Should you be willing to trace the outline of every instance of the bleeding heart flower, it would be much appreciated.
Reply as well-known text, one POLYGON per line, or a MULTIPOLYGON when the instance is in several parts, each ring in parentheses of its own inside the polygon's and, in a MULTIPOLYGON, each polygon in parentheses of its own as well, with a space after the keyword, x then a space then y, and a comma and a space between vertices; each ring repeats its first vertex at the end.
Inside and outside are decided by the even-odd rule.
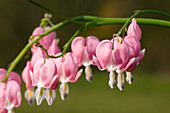
POLYGON ((99 69, 102 70, 106 69, 110 72, 109 77, 109 86, 112 88, 114 88, 116 84, 115 75, 115 70, 118 74, 118 84, 117 84, 119 89, 122 90, 124 87, 124 76, 121 70, 123 70, 125 67, 129 58, 129 50, 128 46, 125 41, 124 42, 122 38, 120 38, 122 41, 121 45, 118 41, 117 43, 117 39, 115 36, 114 43, 113 45, 113 39, 112 41, 108 40, 104 40, 99 43, 96 50, 96 54, 97 58, 94 57, 94 59, 99 69), (103 69, 100 68, 102 67, 103 69))
POLYGON ((22 73, 22 78, 26 85, 26 89, 27 89, 25 92, 25 97, 29 104, 29 105, 33 105, 35 97, 34 96, 34 88, 32 83, 33 75, 33 67, 31 65, 31 61, 28 61, 25 68, 24 69, 22 73))
POLYGON ((72 41, 71 48, 73 53, 77 58, 79 62, 79 66, 84 65, 82 66, 86 66, 85 67, 86 80, 90 82, 91 82, 93 78, 92 71, 90 67, 90 65, 94 64, 93 57, 94 56, 96 56, 96 53, 95 53, 97 45, 99 44, 99 40, 96 37, 92 36, 88 36, 86 39, 86 40, 82 37, 77 37, 72 41))
POLYGON ((126 36, 124 39, 124 40, 128 45, 130 54, 128 63, 127 64, 124 70, 126 71, 126 75, 127 75, 126 80, 129 84, 133 84, 132 83, 134 79, 133 75, 131 73, 139 63, 143 57, 145 53, 145 49, 141 50, 141 46, 139 41, 136 37, 132 36, 126 36))
POLYGON ((55 63, 57 66, 58 71, 58 75, 60 76, 61 85, 60 86, 60 90, 61 98, 63 101, 66 97, 69 91, 69 86, 66 84, 69 82, 76 82, 79 78, 81 76, 82 70, 82 68, 79 72, 78 70, 79 64, 78 66, 78 61, 75 55, 69 52, 70 53, 67 53, 62 57, 55 59, 54 58, 55 63))
MULTIPOLYGON (((0 83, 0 93, 1 91, 0 96, 0 113, 13 113, 13 108, 15 107, 19 107, 21 104, 21 98, 22 100, 21 94, 20 83, 21 85, 21 80, 18 74, 14 72, 11 72, 8 77, 8 78, 4 83, 0 83)), ((0 69, 0 76, 1 82, 6 73, 6 70, 1 68, 0 69)))
POLYGON ((56 96, 55 90, 53 89, 56 89, 58 85, 59 80, 59 76, 57 74, 57 68, 53 60, 54 59, 45 59, 41 58, 39 59, 35 62, 35 64, 33 70, 33 86, 37 86, 39 88, 37 88, 35 93, 35 97, 37 101, 37 105, 40 105, 43 99, 45 98, 47 101, 49 105, 53 105, 52 104, 56 96))
POLYGON ((6 108, 8 111, 8 113, 13 113, 12 109, 14 108, 12 107, 19 107, 21 105, 21 101, 22 99, 20 85, 15 81, 10 81, 7 83, 6 90, 6 108))

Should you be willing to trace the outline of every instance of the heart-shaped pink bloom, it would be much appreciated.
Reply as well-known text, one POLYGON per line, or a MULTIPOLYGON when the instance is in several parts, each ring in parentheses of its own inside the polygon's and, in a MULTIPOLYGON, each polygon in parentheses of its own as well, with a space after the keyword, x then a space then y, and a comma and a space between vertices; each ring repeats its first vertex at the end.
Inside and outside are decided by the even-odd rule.
POLYGON ((129 72, 133 71, 134 70, 136 66, 138 61, 137 60, 138 55, 139 57, 141 46, 139 41, 136 37, 132 36, 126 36, 124 40, 128 45, 130 54, 129 59, 129 61, 127 62, 125 70, 129 72))
POLYGON ((124 40, 125 40, 128 45, 130 54, 129 61, 128 61, 124 70, 125 72, 126 70, 126 75, 127 75, 126 80, 129 84, 133 84, 132 83, 134 79, 133 75, 131 73, 139 63, 143 57, 145 52, 145 49, 141 50, 141 45, 138 39, 139 38, 134 37, 136 36, 131 36, 129 35, 127 36, 126 36, 124 40))
POLYGON ((130 58, 129 56, 130 59, 134 57, 138 57, 141 49, 141 45, 140 42, 136 37, 132 36, 126 36, 124 39, 124 41, 128 44, 130 51, 130 58))
POLYGON ((54 59, 45 59, 42 58, 38 59, 35 63, 33 70, 33 86, 37 86, 39 88, 37 88, 35 93, 35 97, 37 101, 37 105, 40 105, 44 98, 46 99, 49 105, 52 105, 54 98, 55 100, 56 95, 54 89, 56 89, 58 85, 60 75, 59 77, 57 74, 57 68, 53 60, 54 59))
POLYGON ((116 84, 115 75, 114 71, 118 72, 118 87, 121 91, 123 89, 124 85, 124 76, 122 72, 122 71, 125 67, 128 61, 129 57, 129 49, 127 43, 120 37, 118 38, 122 40, 122 41, 121 45, 117 40, 117 38, 114 39, 114 43, 113 45, 113 40, 104 40, 99 43, 96 50, 96 54, 97 58, 94 58, 99 69, 102 70, 107 69, 110 72, 109 77, 109 86, 112 88, 114 88, 116 84), (103 69, 100 68, 100 65, 103 68, 103 69))
POLYGON ((57 66, 59 77, 60 75, 60 80, 62 83, 60 86, 60 92, 62 100, 64 100, 66 97, 69 91, 69 86, 66 84, 69 82, 76 82, 79 78, 81 76, 82 70, 82 68, 79 72, 78 70, 79 64, 76 56, 73 54, 69 52, 70 53, 66 53, 63 57, 58 58, 54 60, 57 66))
POLYGON ((38 59, 35 63, 33 70, 33 86, 37 86, 40 85, 40 87, 48 88, 53 89, 57 88, 56 87, 56 86, 54 87, 53 84, 56 79, 57 81, 57 78, 55 77, 57 73, 57 68, 53 60, 54 59, 46 59, 45 62, 43 58, 39 58, 41 59, 38 59), (53 87, 51 87, 52 85, 53 87))
POLYGON ((33 70, 31 65, 31 61, 28 61, 25 68, 24 69, 22 73, 22 78, 26 85, 26 88, 30 90, 32 90, 33 86, 32 83, 32 78, 33 80, 32 76, 33 78, 32 72, 33 74, 33 70))
MULTIPOLYGON (((78 62, 78 61, 75 55, 69 52, 70 53, 66 53, 63 57, 63 58, 61 57, 54 60, 56 65, 57 65, 58 71, 60 76, 63 77, 64 75, 64 77, 63 81, 70 82, 76 82, 80 76, 81 74, 82 73, 77 73, 78 67, 79 67, 78 62)), ((61 78, 60 79, 62 82, 61 78)))
POLYGON ((6 90, 7 104, 7 109, 11 109, 11 107, 14 108, 11 106, 19 107, 21 104, 21 98, 22 100, 20 85, 15 81, 9 81, 7 84, 6 90))
POLYGON ((73 53, 77 58, 79 62, 79 66, 83 64, 83 65, 87 65, 85 64, 93 60, 92 57, 97 55, 95 54, 96 48, 99 43, 99 41, 96 37, 92 36, 88 36, 86 39, 86 40, 82 37, 80 36, 78 37, 77 37, 72 41, 71 48, 73 53))
POLYGON ((128 61, 129 57, 129 49, 127 44, 122 38, 122 42, 121 45, 118 41, 117 43, 117 38, 115 38, 114 41, 114 48, 112 52, 112 55, 113 61, 116 67, 120 70, 123 70, 121 69, 125 68, 126 65, 128 61))
POLYGON ((104 40, 99 43, 96 50, 96 55, 99 62, 102 68, 108 68, 111 72, 111 70, 115 70, 117 68, 120 70, 124 68, 128 60, 129 56, 129 50, 127 45, 125 41, 122 41, 122 43, 117 42, 117 38, 115 38, 114 40, 114 44, 113 46, 113 42, 109 40, 104 40))
POLYGON ((22 78, 26 85, 26 89, 27 89, 25 92, 25 98, 27 99, 28 103, 28 104, 32 105, 34 102, 34 88, 32 83, 33 77, 33 69, 31 65, 31 61, 28 61, 25 68, 24 69, 22 73, 22 78))
POLYGON ((145 49, 141 51, 141 45, 139 41, 136 37, 132 36, 126 36, 124 40, 125 40, 128 45, 130 53, 129 61, 128 62, 125 69, 126 71, 130 72, 134 70, 137 64, 139 64, 139 63, 143 57, 145 52, 145 49))
POLYGON ((141 38, 142 33, 140 28, 137 23, 135 17, 134 19, 133 17, 132 22, 129 26, 127 31, 127 35, 130 36, 134 36, 138 38, 139 41, 141 38))
POLYGON ((104 69, 108 67, 112 62, 112 55, 113 43, 109 40, 104 40, 102 41, 98 44, 98 45, 96 49, 96 55, 97 59, 99 62, 102 68, 104 68, 104 69))
POLYGON ((85 65, 85 70, 86 80, 90 82, 91 82, 93 78, 92 71, 90 67, 91 64, 96 65, 94 61, 93 60, 93 56, 96 56, 96 48, 99 43, 99 41, 96 37, 92 36, 88 36, 86 39, 86 40, 82 37, 78 36, 80 37, 77 37, 72 41, 71 48, 73 52, 73 53, 77 58, 79 62, 79 66, 83 65, 84 67, 85 65))

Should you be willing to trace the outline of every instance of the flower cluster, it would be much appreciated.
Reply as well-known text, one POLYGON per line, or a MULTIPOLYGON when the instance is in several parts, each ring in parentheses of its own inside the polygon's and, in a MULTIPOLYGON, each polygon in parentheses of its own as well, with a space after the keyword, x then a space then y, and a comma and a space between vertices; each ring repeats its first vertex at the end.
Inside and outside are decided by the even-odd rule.
MULTIPOLYGON (((132 83, 134 78, 131 73, 140 62, 145 54, 145 49, 141 50, 141 46, 140 42, 141 36, 141 31, 134 18, 132 22, 128 28, 127 32, 127 36, 125 38, 117 37, 111 40, 104 40, 100 42, 99 39, 93 36, 89 36, 85 39, 80 36, 76 37, 72 42, 71 47, 72 52, 69 52, 58 58, 49 58, 43 50, 33 45, 31 49, 32 55, 31 60, 27 62, 27 64, 22 73, 22 78, 26 85, 27 90, 25 93, 25 97, 28 101, 29 104, 33 104, 35 98, 37 102, 37 105, 40 105, 44 98, 47 100, 48 105, 52 105, 53 102, 56 96, 55 90, 60 82, 61 82, 59 89, 60 94, 63 101, 69 92, 68 82, 76 82, 82 74, 82 69, 79 70, 79 66, 85 66, 85 73, 87 81, 91 82, 93 78, 92 71, 90 67, 91 65, 95 65, 101 70, 106 70, 110 72, 109 77, 109 86, 112 88, 116 86, 116 73, 118 73, 117 80, 117 86, 121 91, 124 87, 124 76, 123 72, 125 71, 127 76, 126 77, 127 82, 130 84, 132 83), (34 92, 34 87, 37 87, 36 91, 34 92)), ((58 41, 56 38, 56 32, 52 32, 39 40, 39 44, 46 49, 49 55, 53 55, 58 56, 62 54, 58 46, 58 41)), ((51 27, 37 27, 33 32, 34 38, 29 40, 30 42, 36 38, 40 35, 46 30, 51 27)))
MULTIPOLYGON (((20 86, 21 84, 21 80, 18 74, 14 72, 11 72, 8 78, 4 83, 0 82, 0 113, 14 113, 13 110, 14 107, 19 107, 21 104, 22 97, 21 94, 21 90, 20 86)), ((6 73, 6 70, 1 68, 0 69, 0 80, 1 82, 6 73)))
POLYGON ((132 22, 128 28, 127 32, 127 36, 124 39, 120 37, 115 37, 114 40, 104 40, 99 43, 96 49, 96 57, 93 57, 93 58, 97 65, 100 70, 104 70, 106 69, 109 73, 110 71, 109 78, 109 85, 112 89, 113 88, 116 86, 116 82, 115 77, 116 79, 115 72, 119 73, 118 74, 117 79, 117 85, 120 90, 122 90, 124 87, 124 76, 123 72, 125 71, 127 75, 126 77, 126 81, 130 84, 132 83, 134 79, 131 73, 140 62, 142 59, 145 53, 145 49, 141 50, 141 46, 140 42, 141 36, 141 31, 139 27, 136 22, 136 19, 133 18, 132 22), (117 40, 121 40, 121 44, 120 41, 117 40))

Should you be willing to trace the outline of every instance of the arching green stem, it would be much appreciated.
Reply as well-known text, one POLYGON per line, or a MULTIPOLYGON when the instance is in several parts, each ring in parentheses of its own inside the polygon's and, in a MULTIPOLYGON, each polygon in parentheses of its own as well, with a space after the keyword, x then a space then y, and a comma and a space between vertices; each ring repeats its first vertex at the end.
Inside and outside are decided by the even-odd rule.
MULTIPOLYGON (((69 46, 71 42, 78 33, 79 35, 79 33, 83 28, 84 27, 92 25, 94 26, 103 25, 107 25, 120 24, 124 24, 126 21, 126 23, 131 22, 129 21, 127 22, 128 18, 103 18, 91 16, 79 16, 81 17, 76 17, 69 19, 74 21, 78 21, 85 20, 90 22, 88 24, 84 24, 73 36, 68 42, 66 45, 69 46)), ((55 25, 51 28, 47 30, 41 35, 35 39, 31 42, 27 44, 19 54, 14 60, 11 64, 11 65, 8 70, 2 81, 3 83, 8 77, 8 76, 10 73, 15 67, 21 59, 25 54, 31 47, 32 45, 45 36, 50 33, 60 28, 61 27, 66 26, 68 24, 72 23, 72 21, 66 20, 64 21, 59 23, 55 25)), ((147 19, 137 18, 138 23, 149 25, 154 25, 166 27, 170 27, 170 23, 169 21, 153 19, 147 19)), ((65 50, 64 48, 63 53, 65 53, 66 52, 68 47, 65 47, 65 50)))
POLYGON ((132 19, 139 15, 143 13, 154 13, 162 15, 167 17, 170 18, 170 15, 167 14, 159 11, 153 10, 137 10, 134 15, 133 15, 127 20, 123 26, 119 31, 117 34, 118 35, 120 35, 125 28, 126 26, 127 28, 127 26, 131 21, 132 19))

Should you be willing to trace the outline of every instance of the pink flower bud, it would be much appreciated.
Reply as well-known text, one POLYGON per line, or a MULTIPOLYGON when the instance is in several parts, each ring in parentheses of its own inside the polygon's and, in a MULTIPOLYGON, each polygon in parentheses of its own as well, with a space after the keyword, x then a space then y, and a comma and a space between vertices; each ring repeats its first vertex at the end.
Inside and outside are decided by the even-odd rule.
POLYGON ((129 26, 127 31, 127 35, 130 36, 134 36, 138 38, 139 41, 141 38, 142 33, 140 28, 137 23, 135 17, 134 19, 133 17, 132 22, 129 26))

